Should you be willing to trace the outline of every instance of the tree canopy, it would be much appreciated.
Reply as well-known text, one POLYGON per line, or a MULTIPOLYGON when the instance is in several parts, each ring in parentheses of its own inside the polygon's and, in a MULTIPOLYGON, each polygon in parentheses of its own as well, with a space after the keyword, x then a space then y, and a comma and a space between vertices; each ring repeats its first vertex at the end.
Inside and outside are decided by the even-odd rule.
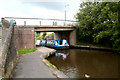
POLYGON ((115 48, 116 50, 120 51, 120 28, 118 15, 119 17, 118 13, 120 12, 118 12, 120 9, 120 5, 119 7, 120 3, 118 2, 93 2, 95 3, 91 2, 84 2, 80 4, 80 8, 78 13, 75 15, 77 16, 75 16, 78 21, 77 26, 76 24, 78 31, 78 37, 79 41, 84 41, 89 42, 93 43, 92 42, 100 44, 106 44, 110 46, 115 48))

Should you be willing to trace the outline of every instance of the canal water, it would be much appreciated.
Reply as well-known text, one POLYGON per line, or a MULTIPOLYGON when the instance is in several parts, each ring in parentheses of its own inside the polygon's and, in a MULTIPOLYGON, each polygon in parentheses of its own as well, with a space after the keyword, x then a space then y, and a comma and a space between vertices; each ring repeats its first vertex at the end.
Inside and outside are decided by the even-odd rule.
POLYGON ((54 55, 47 59, 53 64, 61 71, 66 75, 71 78, 120 78, 120 55, 116 54, 116 53, 100 51, 90 50, 71 49, 67 50, 56 50, 58 51, 54 55))

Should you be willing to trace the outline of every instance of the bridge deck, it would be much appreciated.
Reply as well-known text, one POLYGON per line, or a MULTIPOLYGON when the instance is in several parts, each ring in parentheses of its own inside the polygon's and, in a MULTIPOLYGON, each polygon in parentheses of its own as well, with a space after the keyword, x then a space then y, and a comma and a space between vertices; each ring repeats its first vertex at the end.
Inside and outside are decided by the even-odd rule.
POLYGON ((15 27, 22 28, 34 28, 36 32, 37 31, 47 31, 45 32, 54 31, 52 32, 61 31, 71 31, 75 29, 75 27, 73 26, 54 26, 46 25, 42 26, 36 25, 24 25, 26 26, 22 25, 18 25, 15 27))

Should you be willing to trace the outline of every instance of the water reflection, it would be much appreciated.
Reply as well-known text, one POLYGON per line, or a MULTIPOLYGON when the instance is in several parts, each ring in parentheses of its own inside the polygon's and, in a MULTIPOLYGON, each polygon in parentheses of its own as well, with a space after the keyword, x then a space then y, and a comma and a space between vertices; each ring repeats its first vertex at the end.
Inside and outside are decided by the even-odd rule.
POLYGON ((57 66, 59 70, 63 71, 65 74, 71 78, 83 78, 87 77, 94 78, 118 78, 120 74, 119 71, 120 69, 119 68, 120 56, 114 53, 100 51, 86 50, 72 49, 68 49, 70 50, 58 50, 56 54, 55 54, 57 57, 54 56, 48 59, 51 63, 57 66))
POLYGON ((56 55, 59 59, 61 56, 64 61, 67 57, 69 53, 63 53, 55 52, 55 57, 56 55))

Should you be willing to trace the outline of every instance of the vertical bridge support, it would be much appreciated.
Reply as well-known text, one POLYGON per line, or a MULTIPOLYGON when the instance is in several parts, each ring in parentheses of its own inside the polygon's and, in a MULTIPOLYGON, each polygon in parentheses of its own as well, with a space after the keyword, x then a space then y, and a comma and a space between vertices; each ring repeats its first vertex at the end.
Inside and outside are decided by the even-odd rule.
POLYGON ((76 33, 76 29, 74 29, 74 30, 70 32, 70 45, 76 45, 77 39, 76 33))

